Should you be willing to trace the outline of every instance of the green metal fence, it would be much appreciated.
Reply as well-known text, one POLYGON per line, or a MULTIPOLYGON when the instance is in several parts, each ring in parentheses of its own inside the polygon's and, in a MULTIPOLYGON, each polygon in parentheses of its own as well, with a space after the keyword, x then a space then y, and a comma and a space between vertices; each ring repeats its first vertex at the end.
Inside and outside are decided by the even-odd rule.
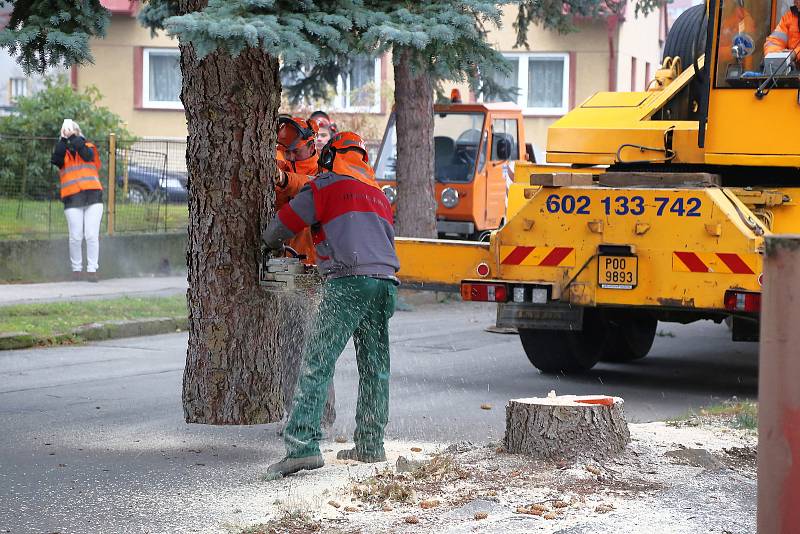
MULTIPOLYGON (((185 159, 185 142, 165 139, 114 140, 108 139, 92 140, 98 147, 102 163, 100 178, 104 188, 104 219, 101 227, 103 233, 178 231, 186 229, 188 217, 185 159), (115 144, 113 173, 108 171, 111 159, 111 144, 115 144), (113 193, 109 187, 109 176, 113 176, 114 188, 113 193)), ((67 228, 59 193, 58 169, 50 163, 52 151, 58 139, 38 137, 14 137, 0 135, 0 239, 40 238, 67 235, 67 228)))

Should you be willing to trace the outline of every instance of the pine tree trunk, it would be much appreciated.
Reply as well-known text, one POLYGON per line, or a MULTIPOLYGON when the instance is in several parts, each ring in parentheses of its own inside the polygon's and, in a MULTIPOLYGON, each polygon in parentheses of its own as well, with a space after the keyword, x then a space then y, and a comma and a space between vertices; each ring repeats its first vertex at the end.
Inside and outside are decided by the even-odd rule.
MULTIPOLYGON (((281 91, 278 75, 278 60, 257 49, 247 49, 236 58, 218 52, 198 61, 191 45, 181 44, 182 97, 188 123, 187 166, 189 178, 188 276, 189 340, 183 386, 183 404, 186 422, 213 424, 257 424, 279 420, 283 412, 281 389, 281 304, 258 286, 257 260, 260 243, 260 225, 273 214, 274 195, 271 177, 275 172, 276 119, 281 91)), ((206 1, 181 0, 182 12, 202 9, 206 1)))
POLYGON ((623 400, 617 397, 561 396, 559 397, 533 398, 510 400, 506 408, 506 431, 504 443, 507 452, 525 454, 541 459, 565 459, 574 460, 580 457, 607 457, 621 452, 631 439, 623 411, 623 400), (611 404, 595 404, 600 399, 611 404))
POLYGON ((395 96, 397 147, 397 168, 396 172, 398 193, 396 221, 397 236, 432 238, 436 238, 436 204, 434 182, 433 118, 433 101, 434 91, 432 79, 428 73, 420 70, 412 71, 412 51, 395 48, 395 53, 400 56, 394 67, 395 81, 395 96))

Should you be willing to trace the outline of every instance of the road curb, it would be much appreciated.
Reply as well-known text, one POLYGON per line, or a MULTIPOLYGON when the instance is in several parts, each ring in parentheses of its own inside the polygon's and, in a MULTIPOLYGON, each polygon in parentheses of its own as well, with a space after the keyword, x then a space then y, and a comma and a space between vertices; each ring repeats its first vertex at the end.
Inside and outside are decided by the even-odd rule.
POLYGON ((164 334, 188 329, 188 317, 158 317, 154 318, 100 322, 82 326, 69 333, 52 336, 36 336, 23 332, 0 333, 0 350, 11 350, 28 348, 37 346, 56 345, 66 342, 78 343, 82 342, 164 334))

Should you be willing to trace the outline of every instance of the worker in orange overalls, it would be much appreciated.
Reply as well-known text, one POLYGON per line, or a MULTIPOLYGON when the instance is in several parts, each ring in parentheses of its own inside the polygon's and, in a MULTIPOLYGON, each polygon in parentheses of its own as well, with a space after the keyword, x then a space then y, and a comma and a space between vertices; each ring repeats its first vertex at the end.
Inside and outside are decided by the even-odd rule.
MULTIPOLYGON (((297 195, 300 190, 318 171, 317 159, 318 155, 315 146, 316 134, 315 123, 311 123, 301 118, 280 117, 278 122, 277 143, 277 158, 279 171, 275 181, 276 191, 275 210, 279 210, 293 198, 297 195)), ((315 252, 310 230, 306 229, 286 243, 286 244, 307 258, 303 261, 310 266, 316 264, 315 252)))
POLYGON ((765 55, 769 53, 787 51, 795 51, 795 55, 797 55, 796 51, 800 45, 800 0, 794 0, 794 5, 790 7, 782 17, 778 24, 773 31, 767 38, 764 45, 764 51, 765 55))
MULTIPOLYGON (((319 127, 318 122, 295 117, 283 117, 278 119, 277 146, 278 174, 275 180, 276 197, 275 208, 279 210, 297 195, 306 184, 318 174, 318 152, 315 146, 316 137, 319 127)), ((303 346, 298 346, 296 351, 287 351, 284 360, 284 372, 282 383, 285 410, 288 416, 301 368, 303 346)), ((317 262, 310 229, 306 228, 285 243, 307 258, 303 261, 310 266, 317 262)), ((292 332, 304 343, 307 336, 309 325, 308 317, 303 313, 294 313, 287 316, 287 321, 294 323, 285 325, 286 331, 292 332)), ((323 431, 329 432, 336 419, 334 382, 330 380, 328 394, 322 421, 323 431)), ((296 302, 298 306, 316 306, 314 299, 296 302)), ((278 431, 279 436, 283 431, 282 426, 278 431)))

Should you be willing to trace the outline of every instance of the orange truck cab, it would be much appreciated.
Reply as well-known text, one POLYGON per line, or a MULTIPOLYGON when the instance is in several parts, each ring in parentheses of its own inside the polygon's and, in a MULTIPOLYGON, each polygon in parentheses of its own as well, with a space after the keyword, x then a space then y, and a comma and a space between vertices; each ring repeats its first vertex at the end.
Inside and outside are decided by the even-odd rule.
MULTIPOLYGON (((497 103, 473 104, 452 103, 434 105, 434 163, 437 228, 439 237, 481 240, 487 239, 490 232, 503 225, 505 218, 508 188, 513 179, 513 167, 516 160, 528 159, 526 149, 522 114, 519 107, 511 103, 497 103)), ((376 177, 393 206, 397 201, 395 112, 390 115, 375 165, 376 177)))

